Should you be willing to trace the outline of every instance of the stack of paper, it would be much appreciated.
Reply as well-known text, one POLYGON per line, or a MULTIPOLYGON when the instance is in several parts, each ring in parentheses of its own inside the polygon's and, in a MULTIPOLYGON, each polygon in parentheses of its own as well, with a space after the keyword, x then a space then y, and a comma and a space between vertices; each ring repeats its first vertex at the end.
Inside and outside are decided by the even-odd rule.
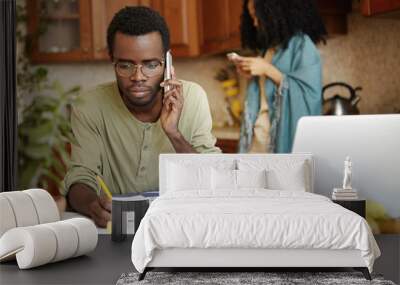
POLYGON ((112 198, 112 200, 117 201, 139 201, 148 200, 149 202, 150 203, 156 199, 159 195, 159 192, 157 191, 147 191, 139 194, 135 193, 131 193, 119 195, 114 195, 112 198))
POLYGON ((358 194, 356 189, 350 189, 334 188, 332 195, 332 199, 337 200, 357 200, 358 198, 358 194))
POLYGON ((159 191, 146 191, 148 192, 143 192, 142 194, 145 198, 149 200, 149 204, 151 204, 158 196, 159 198, 159 191))

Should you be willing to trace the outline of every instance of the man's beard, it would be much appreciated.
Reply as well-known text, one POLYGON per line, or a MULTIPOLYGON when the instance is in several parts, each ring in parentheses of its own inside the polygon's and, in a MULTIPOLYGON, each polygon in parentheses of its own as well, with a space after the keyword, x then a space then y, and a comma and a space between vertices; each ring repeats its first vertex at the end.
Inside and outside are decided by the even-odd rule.
POLYGON ((144 107, 149 106, 153 104, 157 98, 159 92, 161 88, 160 87, 156 87, 151 90, 151 94, 147 101, 139 100, 134 100, 137 98, 133 98, 130 96, 126 96, 129 102, 129 105, 133 107, 144 107))
POLYGON ((126 90, 126 92, 122 92, 122 88, 119 87, 120 93, 123 94, 123 100, 128 107, 144 107, 151 106, 156 100, 161 88, 159 84, 163 81, 159 81, 155 86, 151 88, 151 94, 148 99, 144 101, 139 98, 135 98, 131 95, 129 90, 126 90))

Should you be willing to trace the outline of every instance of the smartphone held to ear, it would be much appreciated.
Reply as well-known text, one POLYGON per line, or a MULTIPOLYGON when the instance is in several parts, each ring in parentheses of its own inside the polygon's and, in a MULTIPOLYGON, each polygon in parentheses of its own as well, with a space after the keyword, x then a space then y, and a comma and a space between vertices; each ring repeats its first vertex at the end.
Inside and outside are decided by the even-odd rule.
MULTIPOLYGON (((166 52, 166 65, 164 75, 164 81, 173 79, 172 78, 172 56, 170 50, 166 52)), ((164 92, 168 92, 170 89, 170 87, 167 83, 164 88, 164 92)))

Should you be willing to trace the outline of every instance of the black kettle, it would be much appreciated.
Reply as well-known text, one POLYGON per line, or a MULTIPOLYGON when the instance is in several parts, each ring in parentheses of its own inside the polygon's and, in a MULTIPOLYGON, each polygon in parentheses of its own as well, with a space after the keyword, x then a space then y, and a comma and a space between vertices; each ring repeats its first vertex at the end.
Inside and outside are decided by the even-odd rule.
POLYGON ((322 90, 323 104, 323 115, 350 115, 361 114, 357 106, 358 103, 361 99, 357 92, 363 89, 360 87, 353 88, 353 87, 345 83, 341 82, 334 82, 324 86, 322 90), (325 91, 329 88, 336 87, 334 86, 339 86, 347 88, 350 94, 347 96, 336 94, 334 96, 327 99, 325 97, 325 91))

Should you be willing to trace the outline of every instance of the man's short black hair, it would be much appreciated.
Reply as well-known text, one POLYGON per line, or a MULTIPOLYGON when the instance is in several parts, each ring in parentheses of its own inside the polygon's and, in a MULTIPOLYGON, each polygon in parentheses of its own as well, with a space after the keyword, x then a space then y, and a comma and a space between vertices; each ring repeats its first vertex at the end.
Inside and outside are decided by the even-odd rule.
POLYGON ((107 39, 108 51, 111 57, 113 53, 115 34, 118 32, 128 35, 137 36, 146 34, 157 31, 161 34, 164 52, 168 51, 170 48, 170 40, 168 27, 163 17, 157 12, 147 7, 141 6, 127 6, 116 13, 108 27, 107 34, 107 39))

